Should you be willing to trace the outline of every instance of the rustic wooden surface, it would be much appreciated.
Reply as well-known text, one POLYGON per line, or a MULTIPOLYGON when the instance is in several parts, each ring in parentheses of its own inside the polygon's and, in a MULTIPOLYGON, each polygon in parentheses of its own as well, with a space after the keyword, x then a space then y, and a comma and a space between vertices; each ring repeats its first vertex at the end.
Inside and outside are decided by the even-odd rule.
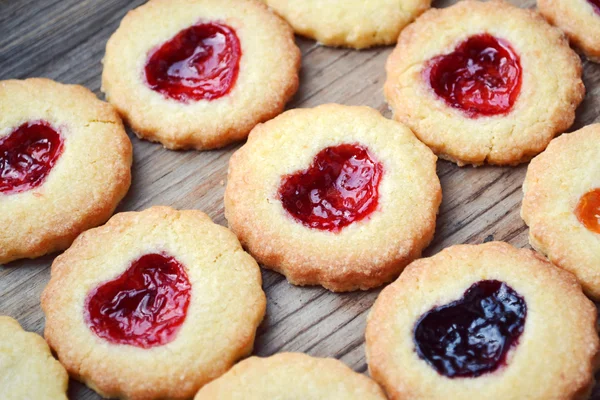
MULTIPOLYGON (((85 85, 100 96, 101 61, 106 41, 128 9, 141 5, 144 0, 0 0, 0 79, 44 76, 61 82, 85 85)), ((289 285, 281 275, 264 270, 264 286, 268 299, 267 316, 258 333, 254 354, 264 356, 283 351, 300 351, 316 356, 337 357, 360 373, 367 370, 364 352, 364 332, 366 316, 379 291, 333 294, 318 287, 300 288, 289 285)), ((443 200, 434 241, 424 254, 431 255, 448 246, 461 243, 478 243, 491 239, 507 241, 518 247, 527 247, 527 229, 519 215, 521 191, 526 165, 515 168, 459 168, 449 162, 438 161, 438 171, 443 187, 443 200)), ((144 209, 152 205, 169 205, 179 208, 196 208, 205 211, 218 223, 226 225, 222 203, 228 158, 238 145, 217 151, 201 152, 176 152, 164 150, 161 146, 141 141, 130 134, 134 147, 133 185, 118 211, 144 209)), ((381 92, 385 78, 384 63, 392 48, 379 48, 363 51, 324 48, 309 40, 297 38, 304 57, 300 90, 288 107, 310 107, 329 102, 373 107, 391 117, 381 92)), ((19 261, 0 268, 0 313, 15 317, 28 330, 43 333, 44 317, 39 304, 39 297, 49 278, 52 255, 35 260, 19 261)), ((584 60, 584 78, 588 93, 572 130, 600 120, 600 66, 584 60)), ((71 399, 99 399, 97 395, 79 383, 71 381, 69 391, 71 399)), ((536 0, 512 0, 513 4, 533 8, 536 0)), ((444 7, 457 1, 434 1, 434 7, 444 7)), ((600 388, 596 388, 594 399, 600 400, 600 388)))

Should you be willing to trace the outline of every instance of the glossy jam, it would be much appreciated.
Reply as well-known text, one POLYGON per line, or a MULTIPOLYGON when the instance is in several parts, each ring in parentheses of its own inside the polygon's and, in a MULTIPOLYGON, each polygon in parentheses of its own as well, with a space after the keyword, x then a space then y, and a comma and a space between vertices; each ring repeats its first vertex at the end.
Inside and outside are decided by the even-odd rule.
POLYGON ((367 148, 357 144, 344 144, 326 148, 316 155, 311 166, 306 170, 297 172, 282 179, 282 183, 279 189, 279 196, 286 211, 297 220, 306 226, 320 230, 337 231, 353 222, 361 220, 369 215, 377 208, 379 195, 378 190, 383 168, 381 164, 373 158, 367 148))
POLYGON ((23 123, 8 135, 0 138, 0 193, 7 194, 13 194, 23 192, 38 187, 43 183, 62 153, 63 149, 63 137, 46 122, 42 121, 23 123))
POLYGON ((600 233, 600 187, 599 189, 595 189, 588 192, 581 197, 575 210, 575 214, 579 221, 589 230, 596 233, 600 233))
POLYGON ((509 349, 516 344, 524 328, 527 309, 525 300, 505 283, 494 280, 476 282, 467 290, 462 298, 449 304, 432 309, 421 317, 414 329, 414 341, 418 355, 427 362, 441 374, 451 378, 460 377, 475 377, 494 371, 505 362, 506 355, 509 349))
POLYGON ((172 341, 185 319, 191 295, 191 286, 184 268, 176 259, 167 255, 154 253, 145 255, 138 259, 120 276, 99 286, 89 293, 86 302, 86 320, 90 328, 96 335, 113 343, 147 348, 163 345, 172 341))
POLYGON ((226 25, 212 22, 195 25, 180 32, 173 38, 160 46, 150 56, 145 67, 145 77, 150 88, 169 98, 182 102, 217 99, 229 93, 235 84, 238 75, 241 52, 240 42, 234 30, 226 25))
POLYGON ((436 57, 429 61, 424 73, 425 78, 438 96, 445 100, 448 105, 461 111, 471 118, 500 115, 510 112, 520 93, 522 77, 522 71, 519 57, 507 42, 496 38, 488 34, 480 34, 469 38, 458 46, 452 53, 436 57))
POLYGON ((600 15, 600 0, 588 0, 588 1, 592 6, 594 9, 596 13, 600 15))

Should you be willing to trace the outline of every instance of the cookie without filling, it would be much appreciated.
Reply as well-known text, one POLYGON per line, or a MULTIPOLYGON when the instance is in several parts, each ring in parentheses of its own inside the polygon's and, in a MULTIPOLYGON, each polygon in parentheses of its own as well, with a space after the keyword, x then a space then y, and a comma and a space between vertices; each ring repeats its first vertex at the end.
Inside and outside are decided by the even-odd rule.
POLYGON ((432 9, 426 12, 401 33, 396 47, 386 63, 387 78, 384 90, 395 119, 408 125, 420 139, 442 158, 455 162, 459 165, 473 164, 515 165, 528 160, 543 150, 554 136, 565 131, 573 122, 576 108, 583 100, 585 89, 581 79, 582 70, 580 58, 569 46, 564 34, 550 25, 536 12, 518 8, 500 0, 485 2, 466 0, 444 9, 432 9))
POLYGON ((234 235, 225 228, 213 223, 206 214, 195 210, 178 211, 168 207, 153 207, 141 212, 118 213, 104 226, 90 230, 80 235, 70 248, 53 262, 50 282, 42 294, 42 308, 46 316, 45 337, 71 376, 83 382, 103 396, 133 399, 189 399, 205 384, 223 374, 238 360, 252 351, 256 329, 265 314, 266 299, 261 287, 261 278, 258 265, 241 247, 234 235))
POLYGON ((321 285, 333 291, 344 291, 373 288, 394 279, 408 263, 418 257, 433 237, 437 212, 441 199, 441 188, 436 172, 436 157, 403 125, 385 118, 374 109, 331 104, 309 109, 290 110, 253 130, 247 143, 231 156, 225 195, 225 214, 231 228, 251 254, 266 267, 284 274, 291 283, 299 285, 321 285))

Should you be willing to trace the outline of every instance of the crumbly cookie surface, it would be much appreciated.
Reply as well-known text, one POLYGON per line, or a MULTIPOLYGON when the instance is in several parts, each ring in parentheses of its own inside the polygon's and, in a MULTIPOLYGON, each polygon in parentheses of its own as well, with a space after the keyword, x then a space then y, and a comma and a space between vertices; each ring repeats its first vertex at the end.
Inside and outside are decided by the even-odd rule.
POLYGON ((377 0, 373 1, 351 0, 330 0, 325 2, 317 0, 297 1, 275 0, 262 0, 286 19, 298 34, 312 38, 325 45, 350 47, 358 49, 379 45, 387 45, 395 43, 401 30, 431 6, 431 0, 377 0))
POLYGON ((195 148, 200 150, 221 147, 234 141, 244 139, 257 123, 270 119, 282 111, 285 104, 298 88, 298 70, 300 66, 300 52, 295 44, 292 28, 257 0, 153 0, 129 12, 122 21, 119 28, 108 41, 103 62, 102 91, 140 138, 159 142, 169 149, 195 148), (150 53, 183 30, 201 22, 217 22, 225 24, 234 30, 240 42, 241 54, 237 79, 231 91, 225 96, 211 100, 201 100, 184 103, 166 97, 150 88, 145 82, 144 69, 150 53))
POLYGON ((367 107, 354 107, 331 104, 309 109, 291 110, 253 130, 247 143, 231 157, 225 196, 225 214, 231 228, 251 254, 266 267, 284 274, 291 283, 299 285, 321 285, 333 291, 344 291, 373 288, 394 279, 408 263, 417 258, 433 236, 437 211, 441 200, 441 188, 436 172, 436 157, 404 126, 381 116, 378 112, 367 107), (336 233, 307 227, 293 218, 284 207, 278 193, 283 178, 309 167, 317 154, 327 147, 355 142, 366 147, 384 167, 379 187, 379 206, 367 218, 354 222, 336 233))
POLYGON ((479 245, 457 245, 444 250, 432 257, 418 260, 409 265, 399 279, 382 290, 368 317, 366 332, 366 351, 371 376, 385 388, 390 399, 486 399, 588 399, 594 382, 594 372, 598 366, 598 336, 596 330, 596 308, 585 296, 572 274, 555 267, 533 251, 515 248, 505 243, 492 242, 479 245), (504 282, 524 298, 527 308, 524 329, 517 342, 508 352, 504 362, 497 370, 472 378, 449 378, 442 375, 416 353, 413 337, 415 325, 422 315, 435 307, 448 304, 460 298, 471 285, 481 280, 496 280, 504 282))
POLYGON ((551 26, 536 12, 515 7, 501 0, 485 2, 466 0, 448 8, 429 10, 401 33, 397 46, 387 61, 386 70, 385 96, 397 120, 407 124, 423 142, 442 158, 455 162, 459 165, 472 164, 514 165, 528 160, 543 150, 554 136, 565 131, 573 122, 576 109, 583 99, 585 91, 581 78, 582 69, 579 57, 570 49, 563 33, 551 26), (472 118, 455 108, 451 107, 437 95, 424 75, 428 62, 434 58, 452 52, 467 39, 480 34, 489 34, 510 44, 519 57, 522 70, 521 88, 516 101, 508 113, 472 118))
POLYGON ((539 11, 548 21, 565 32, 573 44, 582 50, 589 59, 595 62, 600 62, 600 13, 595 10, 593 5, 587 0, 538 0, 537 3, 539 11))
POLYGON ((281 353, 266 358, 252 357, 241 362, 235 366, 220 378, 207 385, 196 395, 195 400, 236 399, 252 400, 275 399, 302 400, 306 399, 325 400, 345 399, 350 400, 382 400, 386 398, 379 386, 367 377, 353 371, 341 362, 337 360, 328 358, 318 358, 299 353, 281 353))
POLYGON ((47 344, 40 336, 34 333, 24 331, 15 319, 0 315, 0 369, 2 373, 0 377, 0 392, 4 400, 21 400, 25 399, 48 400, 67 400, 66 394, 68 382, 68 376, 63 366, 53 357, 47 344))
POLYGON ((545 255, 555 264, 575 274, 579 280, 587 294, 595 299, 600 299, 600 235, 586 228, 579 220, 575 212, 581 197, 591 190, 600 187, 600 161, 597 156, 600 149, 600 124, 594 124, 572 133, 566 134, 552 141, 547 150, 532 160, 528 168, 523 188, 524 195, 521 212, 521 216, 529 227, 529 239, 532 246, 545 255))
POLYGON ((0 137, 5 137, 23 124, 34 121, 46 121, 61 132, 64 141, 62 153, 41 185, 19 193, 0 193, 0 225, 6 228, 0 230, 0 264, 23 258, 32 258, 68 247, 80 232, 105 222, 110 216, 129 188, 131 179, 132 148, 120 118, 112 106, 97 99, 93 93, 82 86, 61 84, 47 79, 35 78, 24 80, 9 80, 0 82, 0 137))
POLYGON ((256 330, 265 313, 266 299, 261 287, 261 278, 258 265, 241 247, 234 235, 227 229, 213 223, 206 214, 195 210, 178 211, 168 207, 153 207, 141 212, 118 213, 104 226, 90 230, 79 236, 72 246, 53 263, 51 279, 42 296, 42 307, 46 316, 45 336, 72 377, 83 382, 103 396, 127 399, 186 399, 192 397, 203 385, 224 373, 240 358, 251 352, 256 330), (173 339, 165 344, 148 348, 125 344, 115 344, 98 336, 90 329, 85 317, 86 298, 92 290, 122 274, 134 260, 142 255, 158 251, 165 252, 174 257, 184 266, 191 286, 191 296, 185 319, 173 339))

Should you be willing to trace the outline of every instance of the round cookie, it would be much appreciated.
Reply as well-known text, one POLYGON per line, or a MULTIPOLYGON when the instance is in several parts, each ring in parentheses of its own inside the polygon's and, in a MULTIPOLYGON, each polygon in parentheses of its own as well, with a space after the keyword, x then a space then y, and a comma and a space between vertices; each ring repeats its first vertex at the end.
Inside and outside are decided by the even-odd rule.
POLYGON ((558 27, 565 32, 573 44, 582 50, 589 60, 600 63, 600 0, 538 0, 537 2, 539 11, 549 22, 558 27))
POLYGON ((206 214, 195 210, 178 211, 168 207, 153 207, 144 211, 117 214, 104 226, 84 232, 66 252, 54 260, 50 282, 43 293, 41 304, 46 316, 45 337, 71 376, 83 382, 103 396, 133 399, 189 399, 204 385, 224 373, 240 358, 251 352, 257 327, 265 314, 266 300, 261 287, 261 275, 257 264, 241 247, 234 235, 225 228, 213 223, 206 214))
POLYGON ((303 400, 307 399, 320 400, 386 400, 385 395, 379 386, 367 377, 353 371, 340 361, 329 358, 316 358, 300 353, 281 353, 266 358, 252 357, 239 363, 221 377, 210 383, 200 390, 194 400, 237 400, 257 400, 272 399, 303 400))
POLYGON ((287 20, 298 34, 312 38, 327 46, 342 46, 360 49, 378 45, 387 45, 396 43, 400 31, 431 6, 431 0, 330 0, 326 1, 314 0, 297 1, 279 0, 262 0, 287 20))
POLYGON ((0 81, 0 227, 0 264, 23 258, 32 258, 67 248, 80 232, 106 222, 129 188, 131 179, 132 147, 119 116, 112 106, 97 99, 93 93, 82 86, 61 84, 47 79, 33 79, 0 81))
POLYGON ((66 394, 68 383, 68 376, 64 368, 58 361, 54 359, 46 342, 37 334, 24 331, 15 319, 0 315, 0 369, 2 373, 0 377, 0 392, 4 400, 21 400, 25 399, 48 400, 67 400, 66 394))
POLYGON ((499 0, 485 2, 466 0, 448 8, 429 10, 401 33, 397 46, 388 59, 386 69, 385 95, 396 119, 408 125, 420 139, 442 158, 455 162, 460 166, 467 164, 515 165, 528 160, 543 150, 555 135, 563 132, 573 123, 576 108, 583 100, 585 89, 581 79, 582 70, 580 58, 569 46, 564 34, 550 25, 534 11, 521 9, 499 0))
POLYGON ((231 228, 251 254, 262 264, 285 275, 289 282, 298 285, 321 285, 333 291, 365 290, 393 280, 409 262, 418 257, 434 236, 436 216, 441 199, 441 188, 436 172, 436 158, 430 150, 416 139, 409 129, 398 123, 387 119, 371 108, 329 104, 310 109, 290 110, 253 130, 247 143, 231 156, 225 195, 225 214, 231 228))
POLYGON ((594 382, 594 373, 599 364, 599 342, 596 330, 597 309, 584 295, 572 274, 555 267, 531 250, 517 249, 506 243, 492 242, 479 245, 457 245, 444 250, 432 257, 418 260, 409 265, 397 281, 388 286, 381 292, 368 316, 366 331, 366 352, 370 373, 385 389, 390 399, 464 400, 477 399, 581 400, 589 398, 594 382))
POLYGON ((529 241, 534 248, 544 254, 556 265, 573 273, 579 280, 587 294, 597 300, 600 300, 600 231, 597 217, 600 213, 599 191, 600 185, 600 161, 597 156, 600 149, 600 124, 594 124, 572 133, 563 135, 550 143, 547 150, 532 160, 528 168, 523 188, 524 195, 521 212, 521 216, 529 227, 529 241))
POLYGON ((169 149, 195 148, 200 150, 220 147, 245 138, 254 126, 279 114, 298 87, 298 72, 300 65, 300 52, 295 44, 293 32, 289 25, 257 0, 152 0, 125 15, 120 26, 107 43, 102 80, 102 91, 140 138, 159 142, 169 149))

